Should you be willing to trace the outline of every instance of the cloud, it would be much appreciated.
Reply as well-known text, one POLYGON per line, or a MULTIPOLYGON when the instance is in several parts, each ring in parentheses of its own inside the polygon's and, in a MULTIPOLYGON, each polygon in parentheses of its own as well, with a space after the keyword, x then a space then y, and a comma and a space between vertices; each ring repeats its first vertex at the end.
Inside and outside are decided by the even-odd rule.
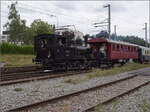
POLYGON ((125 9, 127 8, 122 5, 118 4, 116 4, 118 5, 114 4, 111 6, 111 9, 112 13, 123 13, 128 10, 125 9))
POLYGON ((75 10, 76 9, 76 5, 72 4, 64 3, 65 2, 61 3, 63 2, 59 2, 55 4, 56 6, 57 7, 64 10, 75 10))
MULTIPOLYGON (((100 22, 107 18, 108 18, 108 12, 107 8, 103 8, 103 5, 110 4, 111 4, 111 27, 112 31, 111 31, 113 34, 113 29, 114 25, 117 25, 117 34, 120 35, 126 35, 130 34, 137 35, 143 38, 144 38, 144 34, 142 29, 145 21, 149 23, 149 6, 148 1, 132 1, 134 2, 126 1, 29 1, 27 2, 23 1, 19 1, 17 6, 20 14, 21 18, 27 20, 27 25, 30 25, 33 20, 36 19, 41 19, 51 24, 56 24, 58 19, 60 27, 62 25, 73 24, 75 25, 77 30, 79 30, 85 34, 88 33, 93 34, 97 33, 101 30, 103 30, 103 28, 94 28, 92 24, 92 23, 96 22, 100 22), (55 17, 50 17, 51 14, 57 16, 57 18, 55 17)), ((7 6, 12 3, 9 1, 1 1, 2 5, 1 11, 2 25, 6 23, 7 21, 6 17, 8 14, 7 15, 8 10, 7 6)), ((105 29, 108 27, 104 28, 105 29)))
POLYGON ((23 7, 17 7, 17 10, 21 13, 31 14, 29 15, 37 13, 37 11, 34 11, 34 10, 23 7))

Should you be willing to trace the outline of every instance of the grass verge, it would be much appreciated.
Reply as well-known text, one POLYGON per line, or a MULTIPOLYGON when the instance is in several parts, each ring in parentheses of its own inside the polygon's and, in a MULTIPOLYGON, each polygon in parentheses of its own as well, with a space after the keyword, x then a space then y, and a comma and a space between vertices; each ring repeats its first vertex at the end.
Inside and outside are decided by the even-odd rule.
POLYGON ((141 69, 141 68, 150 67, 150 64, 146 64, 132 63, 128 63, 123 66, 121 67, 116 67, 108 69, 103 70, 99 69, 93 69, 93 71, 87 75, 87 76, 83 78, 84 77, 70 77, 66 80, 63 82, 67 83, 76 84, 81 82, 86 81, 93 78, 99 77, 103 77, 107 76, 116 75, 120 73, 127 72, 134 70, 141 69))
POLYGON ((1 56, 1 61, 0 59, 1 62, 5 62, 6 63, 4 67, 10 67, 15 66, 13 67, 22 66, 35 65, 32 61, 32 60, 34 57, 34 55, 29 55, 15 54, 4 54, 2 55, 1 56))
POLYGON ((114 75, 125 72, 128 72, 132 70, 135 70, 147 67, 150 67, 150 64, 146 64, 132 63, 128 63, 123 66, 121 67, 116 67, 108 69, 103 70, 99 69, 94 69, 93 72, 88 75, 89 80, 90 79, 95 77, 106 76, 114 75))
POLYGON ((150 104, 148 104, 146 100, 145 101, 144 99, 142 104, 140 104, 141 109, 142 107, 143 112, 150 112, 150 104))

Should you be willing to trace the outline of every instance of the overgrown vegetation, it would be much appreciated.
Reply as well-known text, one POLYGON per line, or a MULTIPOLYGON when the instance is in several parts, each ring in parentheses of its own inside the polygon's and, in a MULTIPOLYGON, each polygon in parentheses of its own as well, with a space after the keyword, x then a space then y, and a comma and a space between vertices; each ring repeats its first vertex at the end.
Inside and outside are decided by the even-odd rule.
POLYGON ((15 88, 14 91, 19 92, 19 91, 23 91, 23 88, 15 88))
POLYGON ((99 77, 103 77, 107 76, 116 75, 120 73, 127 72, 133 70, 139 69, 141 68, 150 67, 150 64, 146 64, 132 63, 128 63, 123 66, 121 67, 116 67, 108 69, 103 69, 105 70, 99 69, 93 69, 93 72, 89 73, 87 76, 83 77, 70 77, 66 80, 63 82, 67 83, 76 84, 81 82, 86 81, 93 78, 99 77))
POLYGON ((97 112, 104 112, 103 107, 101 103, 101 98, 100 96, 98 100, 99 104, 99 105, 96 106, 94 110, 97 112))
POLYGON ((71 105, 70 101, 65 101, 63 106, 63 110, 65 111, 62 112, 71 112, 71 105))
POLYGON ((82 81, 78 78, 69 77, 68 79, 63 82, 67 83, 76 84, 79 82, 80 82, 82 81))
MULTIPOLYGON (((113 100, 112 105, 108 112, 117 112, 117 108, 116 108, 119 103, 119 98, 115 98, 117 99, 113 100)), ((95 107, 95 111, 98 112, 104 112, 103 105, 102 106, 101 101, 98 101, 101 103, 99 105, 95 107)))
POLYGON ((34 54, 34 47, 30 45, 19 46, 19 45, 14 44, 2 43, 1 46, 1 53, 4 54, 34 54))
POLYGON ((133 70, 140 69, 141 68, 150 67, 150 65, 149 64, 145 64, 133 63, 128 63, 123 66, 121 67, 116 67, 104 70, 98 69, 94 69, 93 72, 88 75, 89 80, 90 79, 95 77, 106 76, 115 75, 120 73, 127 72, 133 70))
POLYGON ((144 99, 142 104, 140 104, 141 109, 142 107, 143 112, 150 112, 150 104, 148 104, 146 100, 145 101, 144 99))
POLYGON ((34 65, 35 65, 32 61, 32 60, 34 57, 34 55, 28 55, 14 54, 3 54, 5 55, 1 55, 1 61, 0 59, 1 62, 5 62, 5 64, 6 62, 5 67, 18 66, 34 65))

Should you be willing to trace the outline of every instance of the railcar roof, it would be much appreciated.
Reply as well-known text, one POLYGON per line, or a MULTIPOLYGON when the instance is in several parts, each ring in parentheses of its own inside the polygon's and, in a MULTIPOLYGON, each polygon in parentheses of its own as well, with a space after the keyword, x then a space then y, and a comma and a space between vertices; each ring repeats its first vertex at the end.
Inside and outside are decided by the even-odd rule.
POLYGON ((98 38, 94 38, 96 39, 92 39, 87 42, 90 43, 98 43, 105 42, 119 44, 128 45, 132 46, 136 46, 137 48, 138 45, 125 42, 112 40, 110 39, 98 38))
POLYGON ((150 48, 142 46, 140 46, 138 47, 146 50, 150 50, 150 48))
POLYGON ((113 43, 122 44, 132 46, 136 46, 137 48, 138 45, 125 42, 120 41, 108 40, 108 42, 113 43))

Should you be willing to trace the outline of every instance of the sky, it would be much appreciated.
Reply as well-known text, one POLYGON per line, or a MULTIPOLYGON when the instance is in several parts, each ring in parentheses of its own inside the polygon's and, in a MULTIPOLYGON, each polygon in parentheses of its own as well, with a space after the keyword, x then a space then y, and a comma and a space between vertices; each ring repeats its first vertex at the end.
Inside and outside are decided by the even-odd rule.
MULTIPOLYGON (((104 8, 103 6, 109 4, 111 5, 111 33, 114 33, 114 25, 118 26, 117 27, 117 35, 133 35, 138 36, 141 38, 145 38, 145 33, 143 29, 144 27, 144 23, 147 22, 148 24, 148 38, 149 36, 149 1, 18 1, 18 3, 16 7, 19 12, 21 19, 25 19, 26 21, 27 26, 31 26, 29 25, 36 19, 40 19, 49 23, 50 24, 55 24, 59 26, 68 25, 75 25, 76 29, 77 30, 82 32, 85 34, 96 34, 100 32, 102 30, 107 30, 107 27, 95 27, 94 28, 93 23, 101 22, 107 19, 108 17, 108 8, 104 8), (50 16, 53 15, 55 16, 50 16)), ((14 1, 1 1, 1 27, 2 31, 5 30, 3 26, 8 20, 8 11, 9 13, 8 5, 9 5, 14 1)), ((71 29, 75 29, 72 26, 71 29)))

